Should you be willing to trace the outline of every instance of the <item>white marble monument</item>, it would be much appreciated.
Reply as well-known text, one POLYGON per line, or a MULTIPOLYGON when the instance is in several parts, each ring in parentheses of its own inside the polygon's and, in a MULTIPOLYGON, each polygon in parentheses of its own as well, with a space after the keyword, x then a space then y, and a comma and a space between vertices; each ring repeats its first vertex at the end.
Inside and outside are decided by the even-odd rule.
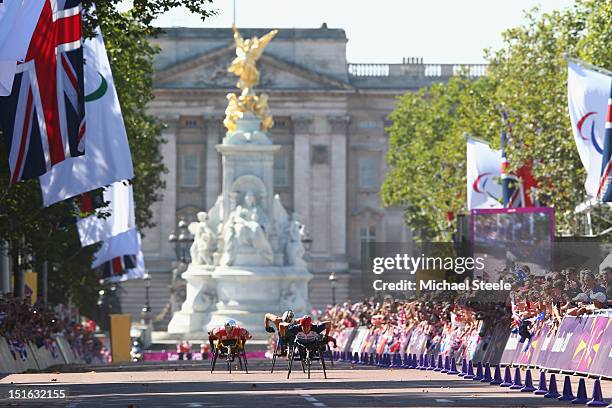
POLYGON ((299 222, 296 213, 289 216, 273 189, 273 159, 280 146, 273 145, 266 131, 274 124, 268 112, 266 95, 257 96, 252 88, 260 78, 254 64, 265 46, 275 35, 275 31, 261 38, 243 40, 236 29, 237 56, 229 70, 241 78, 238 85, 242 90, 241 96, 230 94, 224 123, 229 131, 217 149, 222 156, 222 193, 208 213, 197 213, 197 220, 188 227, 194 238, 191 253, 192 262, 182 277, 187 281, 187 295, 180 311, 175 313, 168 327, 168 332, 172 334, 202 333, 221 325, 228 319, 234 319, 253 334, 263 337, 263 315, 268 312, 280 313, 291 308, 297 315, 309 313, 308 282, 312 277, 303 261, 304 249, 302 243, 305 227, 299 222))

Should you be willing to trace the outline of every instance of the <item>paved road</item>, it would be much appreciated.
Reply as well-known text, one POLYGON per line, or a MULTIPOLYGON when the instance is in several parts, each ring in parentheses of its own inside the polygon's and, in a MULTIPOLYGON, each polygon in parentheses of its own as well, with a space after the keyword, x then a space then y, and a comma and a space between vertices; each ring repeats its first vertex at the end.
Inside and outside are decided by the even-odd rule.
MULTIPOLYGON (((459 378, 440 373, 398 369, 381 369, 343 364, 328 370, 328 380, 324 379, 317 366, 310 380, 299 370, 287 381, 285 371, 269 374, 269 361, 252 361, 250 374, 240 372, 229 374, 224 369, 211 374, 207 362, 201 363, 129 366, 123 367, 98 367, 93 371, 70 373, 52 373, 9 375, 0 380, 0 392, 6 396, 8 388, 23 387, 68 387, 70 396, 66 400, 29 402, 0 399, 0 406, 27 407, 65 407, 69 408, 118 407, 148 408, 165 407, 195 408, 200 407, 369 407, 544 407, 573 406, 568 404, 459 378)), ((604 396, 612 397, 612 381, 604 381, 604 396)), ((588 393, 592 388, 592 381, 588 380, 588 393)), ((574 378, 574 391, 578 381, 574 378)), ((281 368, 286 367, 283 360, 281 368)))

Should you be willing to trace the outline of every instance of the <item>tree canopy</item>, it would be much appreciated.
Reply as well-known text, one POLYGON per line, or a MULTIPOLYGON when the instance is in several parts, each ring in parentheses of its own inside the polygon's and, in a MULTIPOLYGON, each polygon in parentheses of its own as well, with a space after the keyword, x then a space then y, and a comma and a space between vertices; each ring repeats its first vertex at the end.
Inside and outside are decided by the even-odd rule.
POLYGON ((464 132, 489 142, 493 148, 499 148, 501 127, 501 108, 507 109, 514 130, 506 148, 511 172, 530 160, 536 161, 533 172, 539 183, 538 196, 555 209, 557 232, 575 232, 576 218, 573 213, 574 207, 585 200, 584 186, 585 174, 574 142, 567 105, 567 55, 609 69, 612 65, 611 39, 612 0, 599 1, 584 0, 567 9, 542 14, 536 9, 526 12, 526 23, 503 32, 504 46, 498 50, 487 50, 485 55, 489 63, 487 75, 474 80, 460 74, 448 82, 402 96, 391 116, 392 124, 389 128, 390 146, 387 158, 390 169, 382 188, 383 204, 405 207, 405 222, 427 239, 449 239, 455 228, 454 224, 447 221, 446 213, 464 211, 466 200, 466 152, 464 132))
MULTIPOLYGON (((82 3, 86 11, 84 26, 86 35, 91 36, 95 27, 99 25, 102 29, 127 132, 135 171, 133 183, 137 228, 152 227, 151 205, 160 198, 159 191, 163 185, 161 177, 165 170, 160 153, 162 123, 146 112, 147 104, 153 97, 153 59, 158 50, 149 43, 148 39, 160 31, 152 25, 153 20, 163 12, 182 5, 201 15, 203 20, 215 13, 210 0, 134 0, 132 9, 122 13, 119 9, 119 0, 96 3, 97 9, 92 8, 93 1, 87 0, 82 3)), ((41 261, 49 260, 49 298, 53 303, 66 302, 69 298, 86 313, 92 314, 100 284, 91 266, 92 256, 98 245, 81 248, 74 221, 77 211, 74 200, 69 199, 44 209, 38 179, 30 180, 9 186, 10 174, 5 143, 0 143, 0 240, 9 242, 11 255, 15 261, 19 255, 21 267, 39 270, 41 261)))

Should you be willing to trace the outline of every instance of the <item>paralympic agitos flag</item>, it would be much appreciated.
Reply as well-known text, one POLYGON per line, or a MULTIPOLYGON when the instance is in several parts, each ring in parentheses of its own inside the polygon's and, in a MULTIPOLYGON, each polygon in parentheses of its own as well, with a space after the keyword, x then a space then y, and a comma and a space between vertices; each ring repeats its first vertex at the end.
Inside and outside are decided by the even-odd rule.
POLYGON ((35 178, 47 172, 54 166, 68 158, 84 154, 84 146, 80 143, 85 131, 84 91, 81 10, 81 2, 73 0, 45 0, 44 4, 30 42, 25 60, 16 66, 16 72, 10 96, 0 97, 0 124, 8 150, 11 175, 11 184, 27 179, 35 178))
POLYGON ((500 175, 500 164, 501 152, 498 150, 492 150, 487 143, 468 137, 467 142, 467 150, 466 154, 467 162, 467 173, 466 177, 467 185, 467 201, 468 209, 473 209, 500 208, 501 204, 502 188, 499 181, 500 175))
POLYGON ((612 77, 603 73, 582 66, 573 62, 568 62, 568 105, 574 138, 581 160, 587 173, 585 188, 588 195, 604 201, 612 201, 612 192, 610 188, 610 158, 612 154, 612 136, 610 128, 610 111, 609 100, 611 96, 612 82, 612 77))

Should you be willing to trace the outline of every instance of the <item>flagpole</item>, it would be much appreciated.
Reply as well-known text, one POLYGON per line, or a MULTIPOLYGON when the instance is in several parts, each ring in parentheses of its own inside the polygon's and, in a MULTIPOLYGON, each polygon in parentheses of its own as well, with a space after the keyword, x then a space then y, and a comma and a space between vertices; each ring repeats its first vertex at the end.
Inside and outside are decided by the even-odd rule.
POLYGON ((233 0, 233 27, 237 26, 236 25, 236 0, 233 0))
POLYGON ((563 56, 565 60, 569 62, 573 62, 584 67, 603 74, 612 77, 612 71, 606 69, 586 62, 582 60, 568 56, 568 54, 564 54, 563 56))

